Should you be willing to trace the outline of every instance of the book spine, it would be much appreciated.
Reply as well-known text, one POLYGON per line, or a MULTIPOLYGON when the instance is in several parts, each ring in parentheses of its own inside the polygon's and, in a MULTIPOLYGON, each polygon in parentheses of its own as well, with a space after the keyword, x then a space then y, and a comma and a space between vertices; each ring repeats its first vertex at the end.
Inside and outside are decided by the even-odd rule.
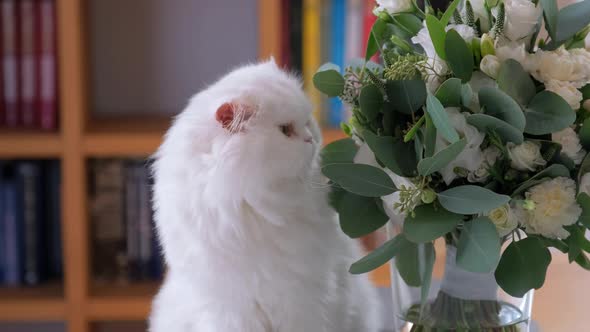
POLYGON ((139 186, 134 163, 130 162, 126 167, 125 183, 125 205, 127 241, 127 256, 129 264, 129 279, 134 280, 140 279, 139 264, 139 224, 138 220, 139 216, 138 208, 139 196, 139 186))
POLYGON ((17 30, 17 11, 16 0, 1 0, 0 4, 2 31, 3 36, 2 41, 2 81, 4 109, 4 122, 7 127, 16 127, 18 123, 18 96, 19 78, 17 64, 17 30))
POLYGON ((362 24, 364 13, 364 8, 363 4, 364 0, 347 0, 346 33, 346 56, 345 58, 347 62, 362 57, 362 47, 363 39, 362 34, 363 24, 362 24))
POLYGON ((303 0, 291 0, 289 13, 290 37, 289 41, 290 47, 290 69, 300 74, 302 73, 303 39, 303 19, 302 15, 303 11, 303 0))
POLYGON ((139 219, 138 217, 139 225, 139 258, 142 278, 148 278, 149 276, 150 262, 152 254, 152 230, 149 188, 148 171, 144 165, 138 165, 137 169, 137 173, 139 189, 139 219))
POLYGON ((4 190, 5 186, 4 179, 4 163, 0 160, 0 286, 5 283, 6 257, 6 250, 5 245, 6 241, 5 220, 5 205, 4 190))
POLYGON ((291 47, 290 43, 291 25, 290 21, 291 19, 290 15, 291 9, 291 0, 281 0, 280 7, 281 18, 280 23, 281 24, 280 31, 281 38, 280 57, 280 64, 286 68, 291 68, 291 47))
POLYGON ((41 129, 50 130, 55 130, 57 127, 57 81, 56 40, 55 36, 56 32, 55 23, 55 0, 40 0, 40 35, 39 74, 39 101, 40 125, 41 129))
POLYGON ((4 217, 5 231, 5 269, 5 286, 19 286, 22 282, 22 264, 23 259, 22 254, 23 251, 21 247, 22 242, 21 238, 22 232, 19 228, 19 220, 18 212, 19 204, 17 194, 17 185, 13 174, 11 174, 5 179, 3 191, 4 189, 5 213, 4 217))
MULTIPOLYGON (((0 127, 4 127, 6 124, 6 110, 4 96, 4 79, 3 66, 1 62, 3 58, 4 52, 4 22, 2 21, 0 24, 0 127)), ((2 0, 0 0, 0 20, 2 20, 5 18, 2 15, 2 0)), ((1 284, 1 278, 0 281, 1 284)))
MULTIPOLYGON (((321 56, 321 63, 331 62, 331 44, 332 40, 331 25, 331 10, 332 6, 331 1, 333 0, 322 0, 321 3, 321 15, 320 19, 321 29, 321 42, 320 40, 321 48, 320 54, 321 56)), ((325 127, 329 125, 328 117, 330 108, 331 107, 330 100, 326 95, 320 94, 322 103, 322 111, 320 116, 321 122, 325 127)))
POLYGON ((46 195, 47 199, 47 215, 49 219, 49 228, 48 232, 49 236, 49 260, 48 273, 52 278, 61 279, 63 276, 63 269, 61 231, 61 209, 60 205, 61 189, 61 181, 60 166, 58 161, 49 161, 47 168, 47 191, 46 195))
MULTIPOLYGON (((333 63, 337 65, 344 71, 345 57, 345 33, 344 29, 346 14, 346 0, 333 0, 331 12, 332 20, 331 33, 332 31, 332 41, 331 58, 333 63)), ((341 101, 336 97, 330 99, 330 107, 328 117, 328 124, 333 127, 338 127, 343 120, 343 106, 341 101)))
POLYGON ((313 114, 317 122, 321 124, 321 97, 318 90, 313 86, 313 77, 320 65, 321 50, 320 47, 320 38, 321 34, 320 29, 320 0, 304 0, 303 19, 303 37, 304 41, 303 54, 303 70, 304 86, 307 93, 310 98, 314 109, 313 114))
POLYGON ((39 255, 40 251, 40 236, 38 208, 40 203, 38 199, 40 189, 38 185, 40 176, 38 165, 31 162, 23 162, 18 164, 19 183, 22 189, 20 193, 22 196, 22 211, 24 231, 24 282, 29 285, 35 285, 39 283, 41 279, 40 264, 40 259, 39 255))
POLYGON ((34 117, 35 113, 34 109, 35 103, 35 42, 34 35, 35 29, 34 0, 22 0, 19 2, 20 18, 20 51, 21 67, 20 94, 21 100, 20 104, 21 124, 28 128, 32 128, 35 122, 34 117))

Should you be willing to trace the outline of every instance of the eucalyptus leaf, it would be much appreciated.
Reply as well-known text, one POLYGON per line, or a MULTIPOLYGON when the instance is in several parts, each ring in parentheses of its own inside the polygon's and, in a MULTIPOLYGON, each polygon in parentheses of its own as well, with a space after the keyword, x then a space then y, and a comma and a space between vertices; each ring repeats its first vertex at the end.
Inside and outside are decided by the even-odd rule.
POLYGON ((479 101, 481 106, 485 107, 485 114, 493 116, 507 123, 522 132, 525 127, 525 117, 519 104, 509 95, 498 89, 490 87, 484 87, 479 92, 479 101))
POLYGON ((396 190, 395 186, 390 177, 381 169, 373 166, 362 164, 338 163, 336 164, 327 164, 322 167, 322 171, 325 176, 348 191, 361 196, 372 197, 379 197, 388 195, 392 193, 396 190))
MULTIPOLYGON (((527 105, 536 93, 536 88, 534 83, 528 72, 524 70, 521 64, 517 61, 513 59, 507 59, 501 66, 497 80, 499 88, 517 101, 522 105, 527 105)), ((547 0, 552 2, 554 0, 547 0)))
POLYGON ((446 34, 445 29, 445 25, 440 22, 436 17, 430 14, 427 14, 425 20, 427 28, 433 44, 436 52, 439 57, 444 60, 446 59, 445 46, 446 34))
POLYGON ((462 105, 468 108, 469 108, 473 98, 473 91, 470 85, 468 84, 463 84, 461 87, 461 101, 462 105))
POLYGON ((433 243, 426 243, 420 245, 419 249, 419 253, 422 259, 420 260, 421 266, 420 270, 422 273, 421 280, 422 278, 421 293, 421 314, 424 311, 427 301, 431 285, 432 277, 436 255, 433 243))
POLYGON ((403 232, 407 239, 415 243, 424 243, 432 241, 443 236, 453 230, 462 220, 464 216, 450 212, 439 207, 437 210, 433 204, 429 204, 427 205, 421 205, 416 207, 413 214, 408 214, 403 225, 403 232))
POLYGON ((456 263, 460 267, 467 271, 478 273, 489 273, 495 270, 499 262, 501 251, 501 240, 495 226, 488 217, 480 217, 468 222, 467 222, 462 230, 457 247, 456 263))
POLYGON ((352 238, 357 238, 372 233, 386 224, 389 218, 378 205, 374 198, 361 196, 346 192, 341 198, 337 207, 341 229, 347 235, 352 238))
POLYGON ((382 40, 382 36, 386 30, 386 22, 378 18, 373 25, 368 39, 367 44, 365 56, 365 60, 368 61, 372 56, 378 52, 380 48, 380 44, 382 40))
POLYGON ((403 234, 398 234, 397 236, 389 240, 367 255, 351 265, 349 272, 353 274, 361 274, 369 272, 383 265, 396 256, 404 245, 406 240, 403 234))
POLYGON ((562 42, 571 38, 578 32, 586 27, 590 22, 590 1, 581 1, 562 8, 558 15, 557 23, 556 40, 562 42))
POLYGON ((537 237, 530 237, 519 241, 511 243, 503 253, 495 273, 496 280, 498 284, 505 292, 514 297, 523 297, 530 289, 539 289, 544 283, 547 269, 551 261, 551 255, 549 251, 537 237))
POLYGON ((426 176, 431 174, 440 170, 446 166, 452 161, 462 152, 466 145, 466 139, 463 139, 451 144, 444 149, 435 154, 431 157, 425 158, 420 161, 417 168, 420 175, 426 176))
POLYGON ((344 84, 345 82, 343 77, 340 73, 340 69, 336 64, 328 63, 321 66, 315 74, 313 78, 313 82, 315 87, 320 91, 330 97, 336 97, 341 95, 344 89, 344 84))
POLYGON ((448 142, 453 143, 459 140, 459 135, 451 124, 449 117, 440 101, 435 97, 432 94, 428 93, 426 101, 426 110, 428 114, 432 120, 436 128, 438 133, 445 138, 448 142))
POLYGON ((407 177, 415 176, 415 174, 417 163, 416 156, 413 152, 414 148, 411 143, 405 143, 388 136, 378 136, 367 130, 363 132, 366 142, 377 158, 380 161, 389 169, 395 173, 407 177))
POLYGON ((534 135, 539 135, 550 134, 561 130, 573 124, 576 118, 576 113, 562 97, 552 92, 546 90, 537 94, 531 101, 525 111, 526 123, 525 132, 534 135))
POLYGON ((492 210, 509 202, 510 200, 510 196, 498 194, 488 189, 474 185, 464 185, 451 188, 437 194, 439 203, 448 211, 460 214, 475 214, 487 212, 492 210))
POLYGON ((543 14, 545 22, 545 26, 552 40, 556 40, 557 38, 556 31, 557 33, 558 19, 558 11, 557 4, 555 0, 540 0, 540 4, 542 5, 543 10, 543 14))
POLYGON ((577 198, 577 202, 580 206, 582 209, 582 213, 579 218, 578 221, 584 225, 586 227, 590 229, 590 197, 587 193, 582 192, 578 194, 577 198))
POLYGON ((469 82, 473 73, 474 65, 474 60, 472 52, 465 41, 457 31, 451 29, 446 33, 445 46, 444 46, 447 62, 455 76, 461 79, 465 83, 469 82))
POLYGON ((415 79, 417 80, 402 80, 388 81, 386 84, 386 89, 389 99, 395 110, 405 114, 411 114, 421 108, 425 104, 427 93, 425 82, 422 80, 415 79))
POLYGON ((392 16, 395 23, 402 27, 406 30, 413 36, 417 35, 420 30, 421 30, 422 26, 422 21, 417 17, 413 14, 407 13, 402 13, 392 16))
POLYGON ((570 177, 570 173, 568 169, 564 166, 560 164, 552 164, 543 170, 522 183, 513 193, 512 196, 516 196, 519 195, 531 187, 543 182, 548 179, 552 178, 561 177, 570 177))
POLYGON ((401 239, 401 247, 394 260, 398 272, 406 284, 413 287, 421 287, 422 281, 419 264, 420 260, 418 244, 408 241, 405 237, 401 239))
POLYGON ((580 141, 580 142, 586 150, 590 150, 590 118, 587 118, 583 123, 580 129, 578 134, 580 141))
POLYGON ((368 121, 372 121, 378 116, 381 111, 384 101, 383 96, 380 90, 377 86, 373 84, 369 84, 362 88, 359 96, 359 101, 361 112, 365 117, 368 121))
POLYGON ((436 141, 437 131, 431 118, 428 114, 425 114, 426 119, 425 124, 425 140, 424 144, 425 148, 425 157, 432 157, 434 153, 436 145, 436 141))
POLYGON ((471 124, 482 132, 486 133, 490 131, 496 132, 502 139, 505 143, 512 142, 516 144, 520 144, 523 142, 524 138, 522 131, 521 131, 509 124, 499 119, 489 115, 483 114, 473 114, 467 117, 467 123, 471 124))
POLYGON ((462 91, 461 80, 457 78, 449 78, 440 85, 435 94, 436 98, 441 102, 443 106, 448 107, 457 107, 461 106, 462 91))
POLYGON ((339 163, 353 163, 354 158, 358 150, 356 143, 350 138, 347 138, 335 141, 325 146, 322 150, 320 155, 321 157, 322 165, 325 165, 339 163))

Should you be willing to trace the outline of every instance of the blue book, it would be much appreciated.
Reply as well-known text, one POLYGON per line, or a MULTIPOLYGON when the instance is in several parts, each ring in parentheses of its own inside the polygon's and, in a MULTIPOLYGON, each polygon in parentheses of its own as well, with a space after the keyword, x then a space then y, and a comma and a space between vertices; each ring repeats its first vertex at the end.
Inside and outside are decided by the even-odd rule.
MULTIPOLYGON (((345 34, 346 12, 346 0, 332 0, 331 15, 331 36, 332 40, 331 47, 331 62, 339 66, 344 71, 345 59, 345 34)), ((341 101, 335 97, 329 100, 328 120, 328 124, 333 127, 339 127, 344 120, 344 108, 341 101)))
POLYGON ((5 276, 5 267, 6 263, 5 256, 5 241, 6 243, 5 234, 5 226, 4 228, 5 223, 4 218, 5 214, 4 207, 4 180, 3 182, 4 174, 3 175, 4 167, 4 163, 0 161, 0 285, 4 284, 5 276))
POLYGON ((22 284, 24 267, 23 265, 24 259, 24 247, 22 223, 22 203, 19 199, 19 190, 14 172, 13 165, 9 165, 6 170, 5 174, 3 190, 4 202, 4 216, 5 274, 4 284, 8 286, 18 286, 22 284))

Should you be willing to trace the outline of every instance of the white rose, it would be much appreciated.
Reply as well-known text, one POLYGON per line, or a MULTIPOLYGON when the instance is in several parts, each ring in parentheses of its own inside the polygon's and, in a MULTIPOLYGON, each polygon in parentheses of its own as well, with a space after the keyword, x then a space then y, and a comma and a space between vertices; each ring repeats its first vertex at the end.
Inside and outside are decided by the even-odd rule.
MULTIPOLYGON (((465 138, 467 143, 463 151, 452 161, 449 164, 439 171, 447 185, 451 183, 458 175, 453 171, 457 167, 465 169, 470 173, 478 169, 484 159, 480 146, 486 136, 480 132, 473 126, 467 124, 465 115, 460 112, 458 108, 445 108, 449 118, 450 122, 461 138, 465 138)), ((450 143, 444 139, 441 135, 437 135, 436 141, 435 152, 438 152, 447 147, 450 143)))
POLYGON ((562 146, 561 152, 574 161, 576 165, 580 164, 585 156, 586 152, 582 147, 578 136, 572 128, 568 127, 556 133, 552 133, 552 141, 558 143, 562 146))
POLYGON ((490 146, 483 151, 483 155, 484 159, 481 165, 474 171, 469 173, 467 178, 469 182, 476 183, 483 183, 488 180, 489 174, 489 168, 495 164, 497 159, 500 155, 500 150, 494 146, 490 146))
POLYGON ((506 14, 503 35, 511 41, 519 41, 532 35, 539 18, 542 13, 542 9, 541 5, 535 5, 531 0, 504 0, 506 14))
POLYGON ((530 67, 527 68, 536 79, 545 83, 549 81, 554 80, 569 82, 576 88, 580 88, 590 82, 590 52, 584 49, 577 49, 567 50, 563 46, 553 51, 547 51, 539 50, 534 54, 529 56, 530 67))
POLYGON ((519 222, 517 215, 513 211, 508 203, 493 210, 489 211, 486 215, 492 222, 495 225, 498 232, 501 237, 505 236, 514 230, 518 226, 519 222))
POLYGON ((380 12, 385 11, 389 13, 389 14, 393 14, 405 12, 411 12, 413 8, 413 4, 411 0, 376 0, 378 5, 373 12, 375 15, 379 15, 380 12))
POLYGON ((522 65, 524 69, 530 72, 533 68, 532 64, 534 63, 531 58, 531 55, 526 51, 526 47, 524 43, 513 42, 503 43, 504 44, 498 43, 495 49, 496 56, 499 60, 502 63, 508 59, 514 59, 522 65))
POLYGON ((579 193, 585 193, 588 195, 590 195, 590 173, 586 173, 581 177, 579 185, 579 193))
POLYGON ((518 170, 525 171, 534 171, 538 166, 542 166, 546 164, 546 162, 542 157, 540 151, 540 145, 530 141, 526 141, 519 145, 516 145, 511 142, 507 144, 508 154, 511 159, 511 167, 518 170))
POLYGON ((583 211, 576 201, 576 183, 571 179, 564 177, 557 177, 533 187, 525 194, 526 199, 534 202, 534 207, 531 211, 527 209, 523 223, 528 234, 539 234, 549 238, 555 238, 564 239, 569 236, 569 232, 564 229, 563 226, 574 224, 578 219, 583 211))
MULTIPOLYGON (((482 32, 488 32, 491 27, 489 14, 486 8, 485 0, 471 0, 470 2, 474 13, 476 22, 479 19, 482 32)), ((463 11, 462 11, 464 18, 466 15, 466 6, 463 6, 463 11)))
POLYGON ((546 90, 553 92, 562 97, 574 111, 580 109, 580 104, 583 99, 583 95, 574 85, 569 82, 560 81, 554 80, 549 81, 545 82, 545 86, 546 90))
POLYGON ((490 77, 496 79, 497 79, 500 70, 501 64, 497 56, 493 55, 486 55, 481 61, 480 66, 480 70, 490 77))

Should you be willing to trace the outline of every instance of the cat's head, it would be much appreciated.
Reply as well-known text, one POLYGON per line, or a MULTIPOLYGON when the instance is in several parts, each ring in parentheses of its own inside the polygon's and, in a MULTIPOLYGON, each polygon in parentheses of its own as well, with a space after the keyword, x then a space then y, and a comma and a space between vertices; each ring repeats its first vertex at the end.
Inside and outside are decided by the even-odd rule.
POLYGON ((166 144, 176 144, 182 147, 186 156, 185 167, 197 166, 204 175, 219 178, 215 181, 238 187, 242 186, 247 187, 277 180, 306 178, 315 164, 318 150, 321 143, 321 135, 318 127, 312 116, 312 106, 302 89, 299 79, 283 71, 272 61, 242 67, 228 74, 193 98, 187 108, 178 118, 168 136, 166 144))

